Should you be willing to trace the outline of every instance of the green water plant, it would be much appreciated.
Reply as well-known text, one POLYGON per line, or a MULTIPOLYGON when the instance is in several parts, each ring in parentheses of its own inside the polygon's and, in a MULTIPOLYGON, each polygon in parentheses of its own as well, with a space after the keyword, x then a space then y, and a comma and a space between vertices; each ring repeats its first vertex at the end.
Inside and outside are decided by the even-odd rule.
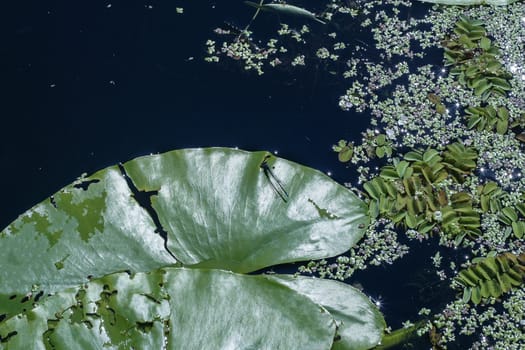
MULTIPOLYGON (((386 134, 377 133, 369 129, 362 133, 364 137, 363 142, 363 149, 368 157, 373 158, 380 158, 391 157, 395 149, 392 141, 388 139, 386 134)), ((344 163, 350 161, 355 152, 354 143, 344 140, 339 140, 337 144, 332 146, 332 150, 338 153, 338 160, 344 163)))
POLYGON ((393 154, 392 153, 393 149, 392 142, 388 140, 385 134, 379 134, 375 136, 374 143, 375 146, 374 149, 375 156, 379 157, 377 158, 382 158, 386 156, 389 157, 393 154))
POLYGON ((491 96, 505 96, 507 92, 512 88, 508 80, 512 77, 498 60, 499 50, 487 36, 482 21, 461 17, 454 29, 454 34, 442 42, 444 49, 445 65, 452 66, 450 74, 457 77, 458 82, 464 86, 473 89, 475 95, 485 101, 491 96))
POLYGON ((522 286, 525 275, 525 254, 518 255, 508 252, 497 255, 493 254, 483 258, 474 259, 472 265, 467 268, 460 271, 455 279, 458 284, 463 287, 463 301, 467 302, 471 301, 475 304, 479 304, 481 301, 490 297, 496 298, 516 287, 522 286))
POLYGON ((477 192, 479 198, 481 210, 485 213, 491 213, 497 215, 498 220, 503 224, 508 226, 508 234, 513 233, 516 238, 521 239, 525 234, 525 194, 521 195, 518 202, 514 205, 510 206, 504 206, 504 200, 508 198, 509 194, 498 186, 497 183, 490 181, 483 185, 478 185, 477 192))
POLYGON ((488 212, 496 214, 503 208, 502 200, 505 196, 506 192, 501 189, 495 181, 489 181, 485 184, 477 186, 477 193, 479 198, 481 210, 485 213, 488 212))
POLYGON ((338 282, 288 276, 243 275, 279 263, 323 258, 341 254, 361 239, 369 222, 366 205, 355 195, 320 172, 263 152, 249 152, 225 148, 181 150, 139 158, 80 178, 29 210, 0 232, 0 243, 5 254, 0 255, 0 349, 17 348, 87 348, 110 347, 120 348, 215 349, 233 345, 237 348, 336 349, 369 349, 380 342, 385 324, 381 314, 365 295, 350 286, 338 282), (279 179, 289 195, 286 202, 276 194, 266 172, 279 179))
POLYGON ((369 207, 369 214, 373 217, 383 216, 391 219, 394 223, 403 225, 424 234, 434 229, 455 236, 458 244, 466 236, 473 238, 480 235, 480 215, 474 210, 471 196, 464 192, 449 192, 440 184, 447 178, 453 179, 457 182, 462 181, 464 175, 475 168, 476 153, 458 142, 447 146, 446 150, 442 152, 430 148, 424 151, 420 150, 413 150, 405 154, 403 160, 394 159, 394 164, 382 167, 379 175, 364 183, 363 187, 370 198, 369 207))
POLYGON ((443 162, 448 172, 458 183, 462 183, 467 175, 471 174, 476 167, 476 163, 478 154, 474 147, 467 147, 458 141, 446 146, 443 152, 443 162))
POLYGON ((363 137, 362 145, 364 150, 369 158, 379 158, 390 157, 395 149, 392 141, 388 138, 386 134, 380 133, 376 130, 368 129, 362 133, 363 137))
POLYGON ((467 121, 467 127, 470 129, 476 128, 479 132, 483 130, 490 131, 496 130, 495 131, 500 134, 504 134, 507 132, 509 125, 509 111, 504 107, 493 108, 495 107, 488 105, 484 107, 478 107, 468 106, 465 110, 467 121))
POLYGON ((367 338, 372 335, 370 326, 382 321, 379 311, 366 310, 371 303, 368 297, 340 282, 282 275, 244 275, 222 270, 167 267, 145 273, 114 273, 53 295, 36 305, 29 311, 0 324, 0 348, 31 349, 44 348, 75 348, 92 349, 105 347, 155 349, 223 349, 234 344, 235 348, 338 349, 368 349, 367 338))
POLYGON ((332 147, 333 151, 338 153, 338 160, 341 162, 345 163, 350 161, 353 155, 354 151, 353 147, 353 143, 345 140, 339 140, 337 145, 333 145, 332 147))
POLYGON ((520 239, 524 236, 525 232, 525 223, 524 219, 525 215, 525 204, 522 202, 515 207, 509 206, 502 208, 498 215, 498 220, 503 223, 511 227, 513 232, 514 236, 520 239))
POLYGON ((337 281, 279 275, 244 275, 222 270, 168 267, 144 273, 115 273, 57 293, 36 304, 32 309, 0 324, 0 349, 73 348, 91 349, 100 348, 182 349, 224 349, 234 344, 235 348, 277 349, 367 349, 371 347, 368 337, 380 338, 380 332, 374 336, 371 326, 385 321, 367 297, 357 290, 337 281))

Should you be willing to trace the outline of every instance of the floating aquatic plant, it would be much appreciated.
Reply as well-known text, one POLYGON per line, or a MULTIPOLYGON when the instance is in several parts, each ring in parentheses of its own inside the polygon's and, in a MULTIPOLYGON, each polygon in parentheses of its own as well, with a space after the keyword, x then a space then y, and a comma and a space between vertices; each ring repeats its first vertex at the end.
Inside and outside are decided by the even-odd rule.
POLYGON ((451 75, 456 76, 460 84, 474 90, 474 94, 480 97, 483 101, 487 100, 490 96, 505 96, 506 92, 512 88, 508 81, 511 77, 510 73, 506 71, 502 64, 498 61, 499 50, 486 35, 486 33, 481 21, 461 17, 454 29, 454 34, 448 39, 443 41, 445 61, 445 65, 452 65, 453 67, 450 72, 451 75))
POLYGON ((378 132, 374 130, 368 129, 362 133, 364 138, 362 143, 364 150, 369 158, 384 158, 385 156, 390 157, 392 154, 395 147, 394 146, 391 140, 388 139, 386 134, 376 133, 378 132))
POLYGON ((481 208, 484 213, 489 212, 496 214, 502 209, 502 205, 501 200, 505 193, 498 185, 496 182, 490 181, 485 184, 478 186, 477 191, 480 200, 480 204, 481 208))
POLYGON ((476 260, 476 263, 459 272, 455 280, 463 287, 463 302, 471 301, 475 304, 479 304, 482 300, 490 297, 497 298, 515 287, 521 286, 525 277, 525 253, 517 255, 508 252, 495 256, 489 256, 476 260))
POLYGON ((10 254, 0 254, 0 349, 80 348, 91 349, 108 347, 126 349, 223 349, 230 343, 235 348, 302 349, 369 349, 380 342, 385 324, 380 312, 367 296, 340 282, 282 275, 242 275, 278 263, 339 255, 360 240, 369 222, 365 204, 355 195, 320 172, 278 158, 266 152, 249 152, 225 148, 180 150, 138 158, 117 166, 112 166, 77 180, 29 210, 0 232, 1 247, 10 254), (274 171, 279 175, 291 196, 285 200, 272 190, 277 186, 267 173, 274 171), (137 193, 151 193, 139 203, 137 193), (297 209, 294 215, 283 209, 289 205, 297 209), (235 330, 224 332, 224 324, 228 324, 235 330), (261 328, 262 320, 269 323, 261 328))
POLYGON ((445 233, 455 236, 458 244, 466 236, 475 237, 480 235, 480 218, 478 213, 473 209, 471 196, 465 192, 449 193, 439 185, 449 177, 460 183, 463 175, 475 168, 476 152, 458 143, 447 146, 447 150, 441 154, 436 149, 414 150, 406 153, 403 160, 394 159, 394 164, 385 166, 381 170, 380 175, 365 183, 363 187, 370 197, 369 208, 369 214, 373 217, 384 216, 396 223, 423 233, 427 233, 436 227, 445 233))
POLYGON ((379 134, 374 138, 375 147, 374 151, 376 156, 379 158, 381 158, 385 157, 385 155, 389 157, 392 155, 393 148, 392 147, 392 142, 387 140, 387 138, 385 134, 379 134))
POLYGON ((495 182, 489 182, 482 186, 478 186, 477 190, 480 200, 480 204, 481 208, 484 213, 489 212, 497 215, 498 220, 502 223, 510 227, 508 230, 508 234, 513 233, 515 237, 522 238, 525 233, 525 194, 521 196, 519 201, 513 206, 503 206, 503 201, 509 194, 501 189, 495 182))
POLYGON ((465 147, 462 143, 456 142, 449 145, 447 145, 446 149, 443 153, 444 163, 446 166, 448 171, 454 178, 457 182, 462 183, 466 175, 471 173, 476 167, 476 162, 478 155, 477 151, 472 147, 465 147))
POLYGON ((489 105, 484 107, 477 107, 469 106, 465 111, 468 119, 467 126, 470 129, 475 128, 479 131, 485 130, 488 131, 496 130, 500 134, 504 134, 507 132, 509 124, 509 111, 504 107, 500 107, 497 109, 489 105))
POLYGON ((516 209, 510 206, 502 208, 498 215, 498 220, 507 225, 512 226, 512 231, 517 238, 522 238, 525 233, 525 221, 522 220, 525 215, 525 206, 523 202, 517 205, 516 209))
POLYGON ((338 144, 331 146, 333 150, 338 153, 338 159, 339 161, 344 163, 350 161, 353 155, 353 143, 345 140, 339 140, 338 144))
POLYGON ((524 133, 525 125, 525 113, 522 113, 511 122, 510 127, 513 128, 517 128, 515 137, 518 141, 523 142, 525 142, 525 131, 524 133))

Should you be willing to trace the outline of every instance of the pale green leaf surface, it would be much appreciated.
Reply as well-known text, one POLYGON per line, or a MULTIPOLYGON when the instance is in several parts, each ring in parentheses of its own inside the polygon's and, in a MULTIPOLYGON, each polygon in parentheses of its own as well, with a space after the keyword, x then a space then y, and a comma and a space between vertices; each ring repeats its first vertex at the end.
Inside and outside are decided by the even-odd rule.
POLYGON ((128 270, 135 271, 145 271, 175 263, 174 259, 165 251, 163 239, 155 232, 155 227, 149 215, 133 198, 124 178, 117 167, 110 167, 80 181, 85 183, 93 181, 86 190, 72 184, 62 189, 53 196, 53 202, 49 199, 38 204, 23 214, 0 233, 0 242, 3 252, 0 257, 0 315, 17 313, 32 302, 22 303, 24 296, 33 290, 33 295, 41 291, 46 294, 88 281, 88 275, 99 276, 118 271, 128 270))
POLYGON ((288 161, 273 156, 269 164, 289 196, 285 201, 276 192, 276 184, 266 177, 260 166, 268 152, 249 152, 224 148, 175 150, 161 155, 138 158, 123 165, 127 173, 139 190, 158 192, 152 198, 152 204, 158 215, 163 228, 168 232, 168 247, 183 264, 201 267, 221 268, 238 272, 249 272, 275 264, 333 256, 345 252, 361 238, 369 221, 366 205, 354 194, 319 171, 288 161))
POLYGON ((381 313, 368 297, 355 288, 344 283, 332 280, 322 279, 315 279, 304 277, 296 277, 285 275, 271 275, 270 278, 306 296, 316 303, 326 308, 335 319, 338 325, 337 333, 341 338, 334 342, 332 350, 364 350, 372 348, 380 343, 386 325, 383 317, 381 313))
POLYGON ((167 268, 149 273, 138 273, 132 277, 124 273, 113 274, 52 296, 30 311, 8 320, 0 326, 1 349, 43 349, 45 345, 58 349, 201 349, 262 349, 313 350, 330 349, 335 333, 336 322, 329 312, 306 296, 267 276, 247 276, 221 270, 208 270, 177 268, 167 268))

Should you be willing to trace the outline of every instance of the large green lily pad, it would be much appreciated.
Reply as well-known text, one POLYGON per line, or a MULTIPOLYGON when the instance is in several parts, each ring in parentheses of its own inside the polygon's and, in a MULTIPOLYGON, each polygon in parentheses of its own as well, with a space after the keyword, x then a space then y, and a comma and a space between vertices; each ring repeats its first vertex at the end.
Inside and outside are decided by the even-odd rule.
POLYGON ((333 256, 344 252, 360 239, 368 222, 365 204, 349 191, 318 171, 275 157, 267 159, 268 169, 279 178, 287 194, 286 199, 278 195, 275 186, 260 166, 268 154, 264 152, 251 152, 222 148, 182 150, 135 159, 119 167, 110 167, 75 182, 26 212, 0 233, 0 267, 0 321, 31 307, 32 303, 51 293, 84 283, 90 279, 118 271, 143 272, 177 263, 187 265, 227 269, 239 272, 248 272, 279 263, 333 256), (148 198, 140 204, 133 197, 137 188, 151 195, 151 208, 148 198), (158 233, 167 230, 166 240, 158 233), (124 177, 123 168, 129 177, 124 177))

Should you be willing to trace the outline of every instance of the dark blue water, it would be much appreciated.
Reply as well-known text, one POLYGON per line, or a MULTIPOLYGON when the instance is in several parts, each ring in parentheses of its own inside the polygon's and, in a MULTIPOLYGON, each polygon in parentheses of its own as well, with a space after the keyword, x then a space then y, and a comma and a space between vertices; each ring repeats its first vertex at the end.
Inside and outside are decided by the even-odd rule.
POLYGON ((231 65, 204 63, 206 39, 213 38, 212 30, 227 20, 244 27, 254 11, 243 4, 225 1, 91 1, 75 2, 53 1, 18 1, 8 10, 7 39, 1 50, 3 66, 6 72, 2 79, 4 89, 1 110, 4 134, 0 141, 0 161, 4 186, 0 226, 5 227, 18 215, 72 181, 83 172, 91 173, 104 167, 142 155, 187 147, 236 146, 243 149, 279 151, 279 156, 325 171, 331 170, 338 181, 348 181, 348 172, 337 160, 330 147, 341 138, 355 139, 367 124, 368 119, 340 111, 337 106, 338 96, 344 93, 346 87, 310 70, 256 76, 231 65), (176 14, 176 6, 184 7, 184 15, 176 14))

